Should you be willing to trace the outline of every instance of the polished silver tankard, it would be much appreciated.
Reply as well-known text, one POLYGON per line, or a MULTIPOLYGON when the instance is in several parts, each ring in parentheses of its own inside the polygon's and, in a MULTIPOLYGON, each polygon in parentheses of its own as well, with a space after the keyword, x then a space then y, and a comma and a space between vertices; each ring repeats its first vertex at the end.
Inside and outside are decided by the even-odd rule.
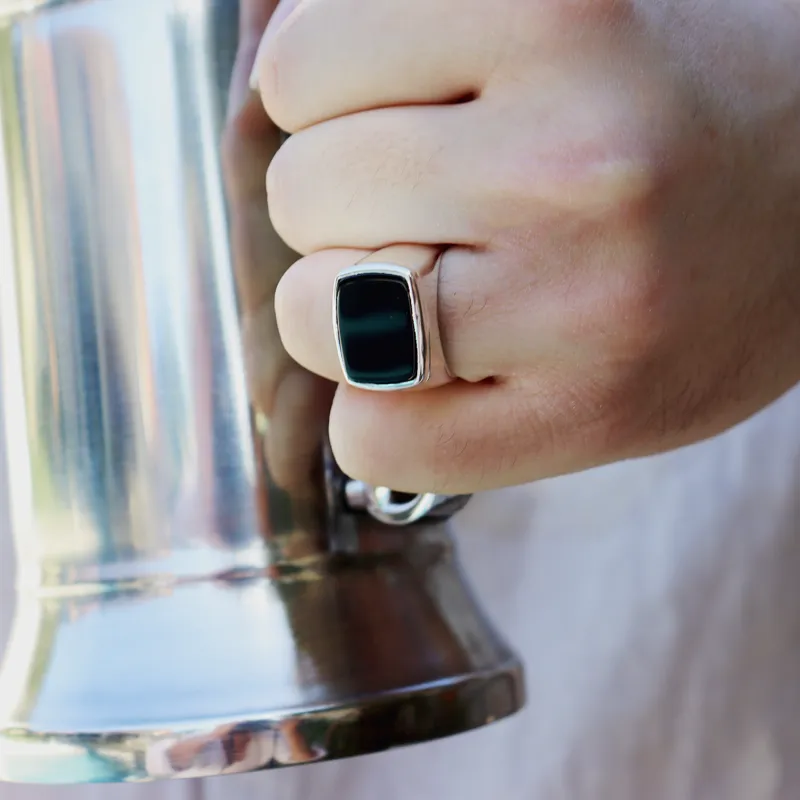
POLYGON ((208 776, 343 758, 460 733, 512 714, 523 702, 523 678, 517 657, 483 616, 459 569, 446 521, 467 499, 432 495, 406 496, 353 481, 339 471, 326 446, 325 431, 333 387, 293 363, 279 344, 271 293, 292 257, 269 228, 262 179, 272 150, 247 129, 257 124, 238 111, 248 90, 235 0, 0 0, 0 439, 8 483, 3 516, 17 551, 16 616, 0 674, 0 780, 69 783, 208 776))

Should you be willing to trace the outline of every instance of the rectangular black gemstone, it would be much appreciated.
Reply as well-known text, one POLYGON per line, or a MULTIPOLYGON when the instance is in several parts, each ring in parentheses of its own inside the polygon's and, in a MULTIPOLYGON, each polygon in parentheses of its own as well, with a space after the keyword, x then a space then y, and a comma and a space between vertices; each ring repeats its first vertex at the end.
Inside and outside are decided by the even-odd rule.
POLYGON ((385 385, 410 382, 418 375, 418 356, 411 299, 407 283, 402 278, 388 275, 362 275, 345 278, 338 284, 338 306, 339 334, 346 371, 351 381, 364 384, 385 385))

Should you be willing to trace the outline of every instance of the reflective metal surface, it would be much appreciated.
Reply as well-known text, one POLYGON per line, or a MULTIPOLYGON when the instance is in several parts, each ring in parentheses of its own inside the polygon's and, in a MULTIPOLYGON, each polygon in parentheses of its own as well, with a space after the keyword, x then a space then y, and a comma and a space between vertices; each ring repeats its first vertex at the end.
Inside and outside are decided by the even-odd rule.
MULTIPOLYGON (((272 310, 272 292, 292 257, 269 228, 263 186, 265 168, 280 141, 247 106, 250 43, 238 42, 238 4, 230 0, 82 0, 38 3, 0 0, 0 233, 0 375, 10 520, 19 559, 18 612, 0 676, 0 779, 55 783, 131 781, 228 773, 362 754, 469 730, 506 716, 522 705, 522 678, 515 655, 484 619, 459 571, 446 525, 431 517, 407 529, 381 524, 351 503, 356 493, 325 451, 325 428, 333 387, 293 364, 279 343, 272 310)), ((464 504, 436 498, 439 517, 464 504)))

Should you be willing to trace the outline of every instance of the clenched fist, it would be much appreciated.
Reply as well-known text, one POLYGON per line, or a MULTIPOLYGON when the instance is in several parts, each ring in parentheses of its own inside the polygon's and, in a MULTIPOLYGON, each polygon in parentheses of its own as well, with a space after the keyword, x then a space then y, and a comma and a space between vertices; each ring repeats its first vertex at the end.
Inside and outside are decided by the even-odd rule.
POLYGON ((770 403, 800 379, 800 4, 793 0, 301 0, 280 5, 261 42, 254 75, 266 112, 277 126, 291 134, 267 169, 269 215, 280 237, 303 257, 288 270, 276 290, 277 322, 285 348, 302 366, 339 384, 331 412, 330 437, 337 461, 351 476, 401 491, 469 492, 522 482, 673 448, 716 434, 770 403), (447 367, 436 379, 405 391, 377 392, 355 388, 343 380, 331 311, 334 280, 341 269, 399 243, 442 254, 437 273, 436 341, 447 367))

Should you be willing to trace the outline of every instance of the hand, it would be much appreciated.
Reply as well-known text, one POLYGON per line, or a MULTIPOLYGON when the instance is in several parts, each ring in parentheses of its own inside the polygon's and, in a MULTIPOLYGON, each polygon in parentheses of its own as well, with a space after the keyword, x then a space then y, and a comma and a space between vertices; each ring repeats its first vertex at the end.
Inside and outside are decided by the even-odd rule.
POLYGON ((351 476, 401 491, 467 492, 514 484, 682 446, 727 429, 778 397, 800 378, 800 12, 785 0, 739 3, 698 0, 304 0, 280 7, 261 44, 255 73, 267 114, 292 134, 267 170, 268 209, 278 234, 303 257, 283 276, 276 295, 278 329, 289 353, 311 371, 341 383, 330 312, 332 282, 339 269, 382 247, 398 243, 448 247, 440 267, 439 328, 452 381, 406 392, 370 393, 339 385, 331 412, 330 435, 337 462, 351 476))

